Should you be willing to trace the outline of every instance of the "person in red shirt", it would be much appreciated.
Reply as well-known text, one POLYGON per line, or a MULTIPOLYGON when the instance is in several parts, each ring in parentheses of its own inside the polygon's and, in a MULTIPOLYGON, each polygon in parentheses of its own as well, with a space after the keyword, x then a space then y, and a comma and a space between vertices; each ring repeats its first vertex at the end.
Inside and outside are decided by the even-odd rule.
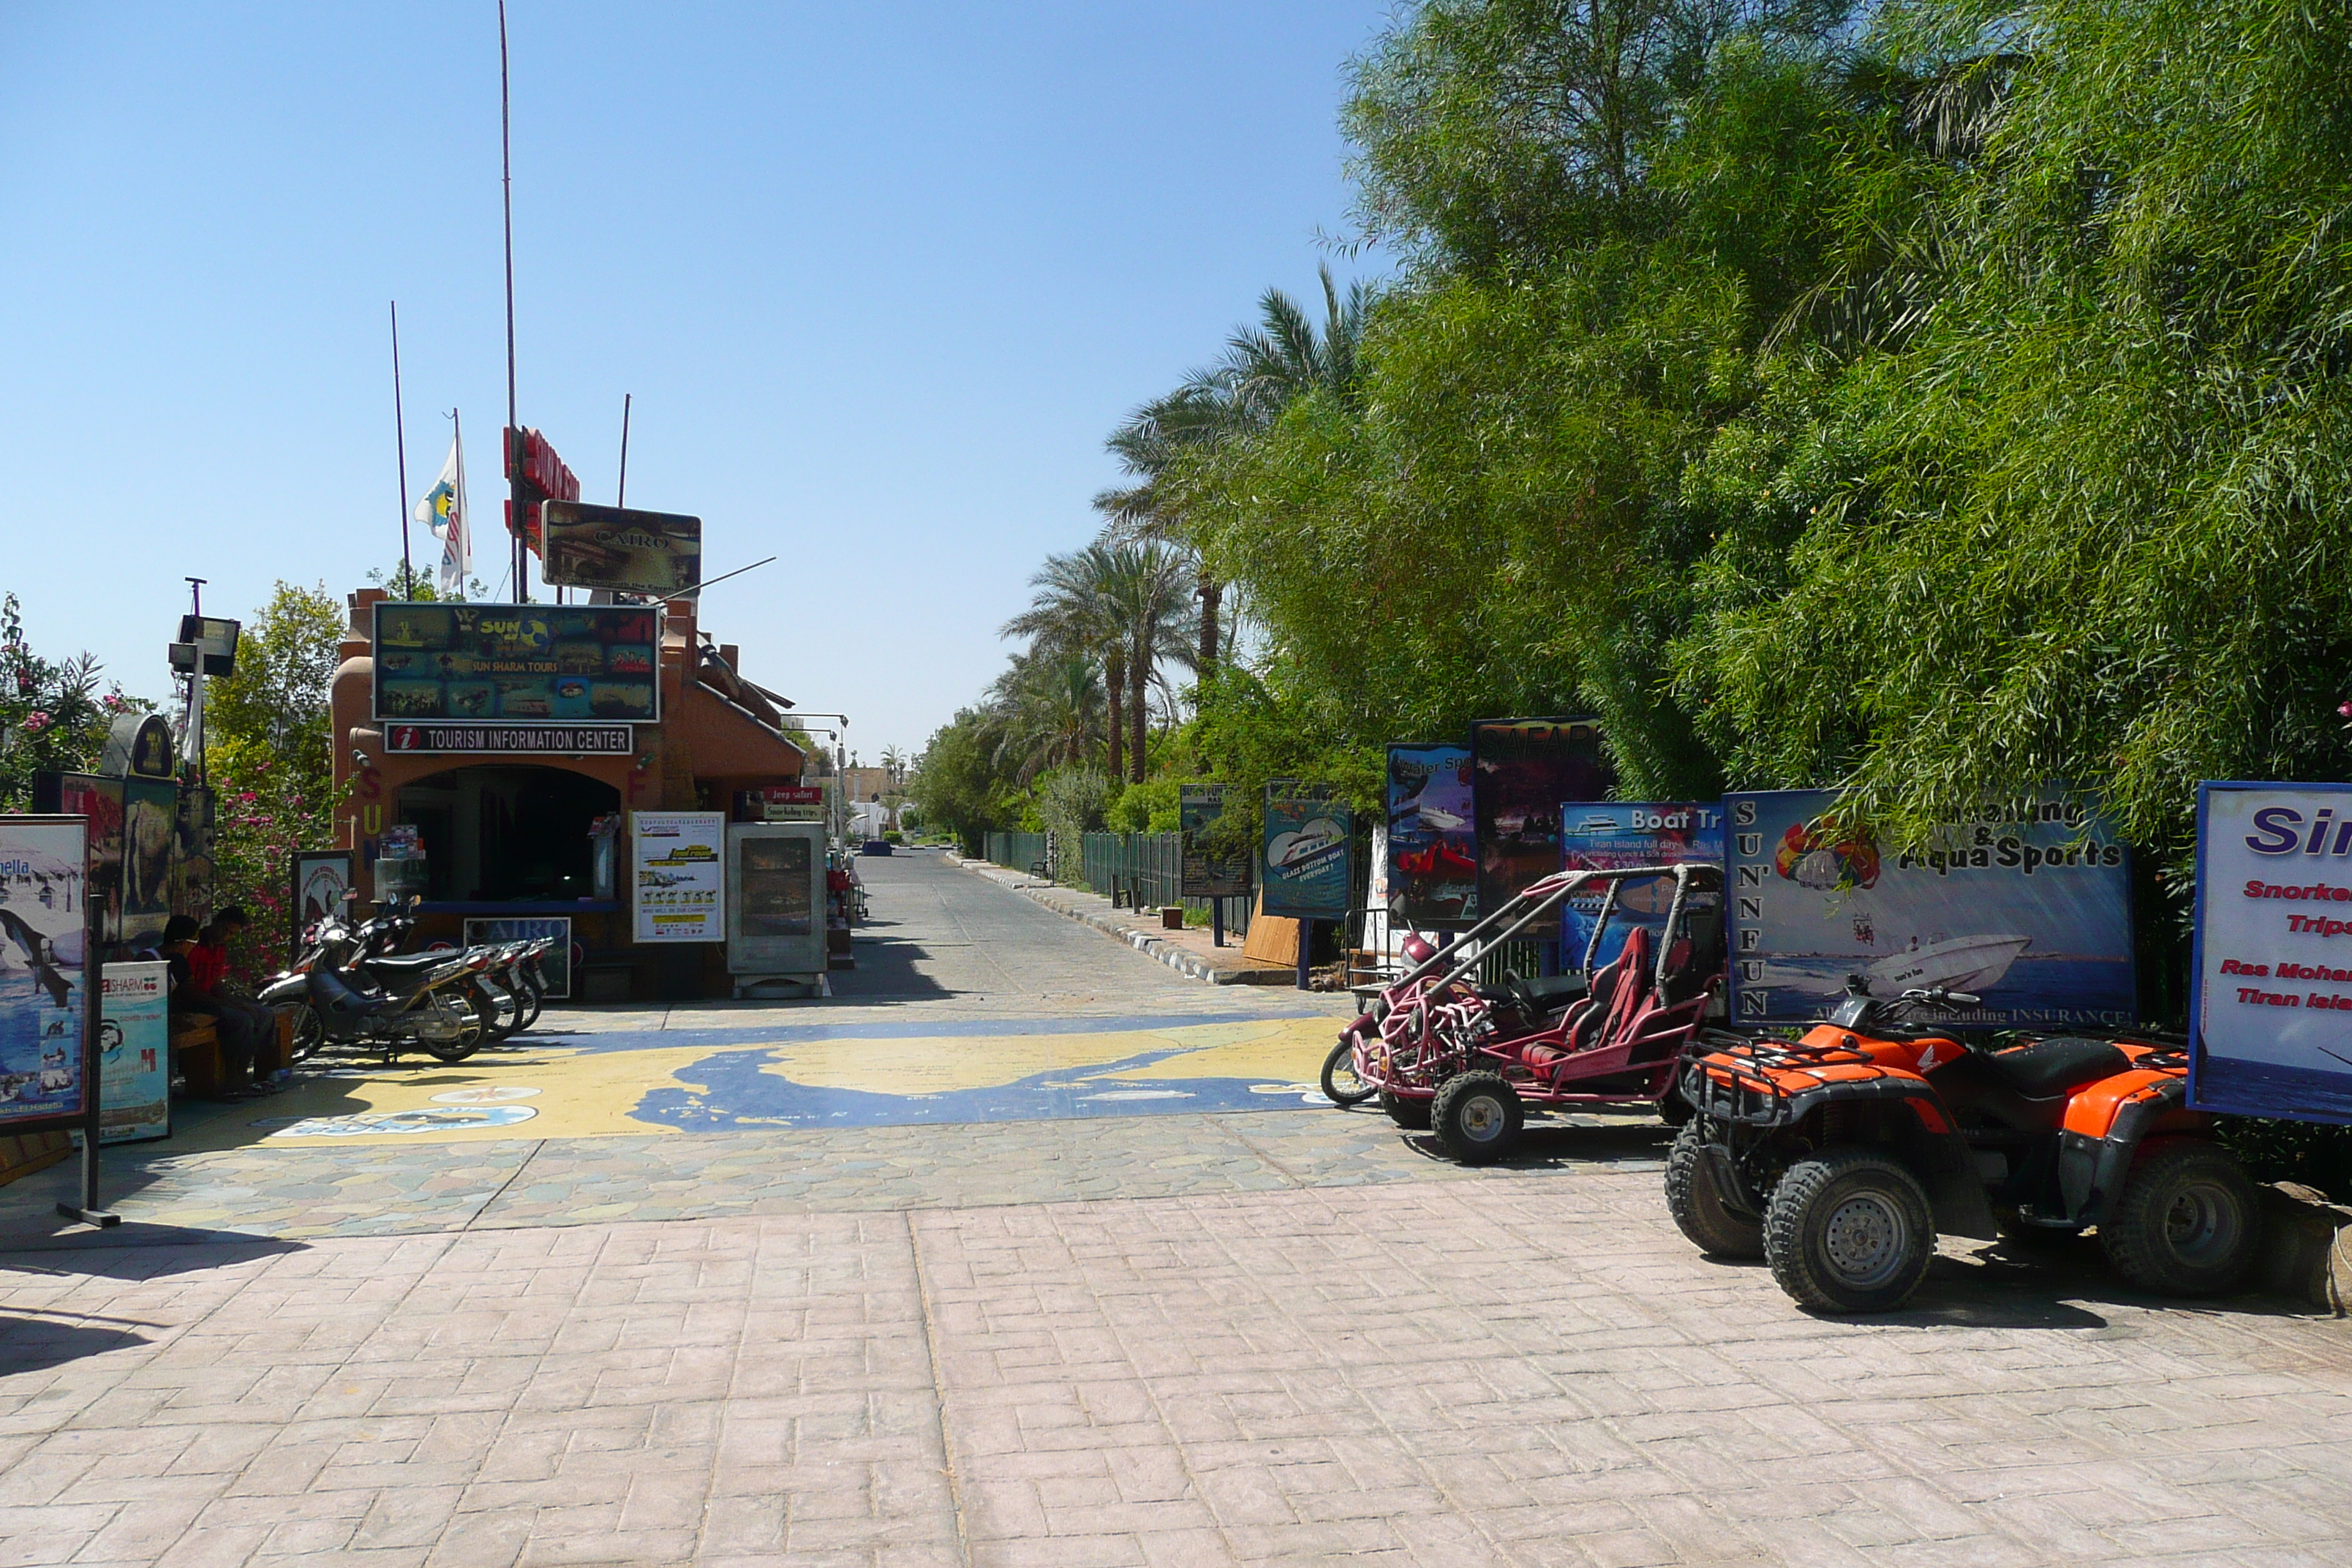
POLYGON ((274 1079, 277 1068, 277 1016, 271 1009, 226 991, 229 962, 228 940, 249 922, 241 908, 232 906, 216 913, 212 922, 202 928, 186 952, 188 972, 184 1003, 175 990, 174 1003, 189 1009, 208 1012, 216 1017, 225 1061, 249 1065, 251 1092, 276 1092, 274 1079))

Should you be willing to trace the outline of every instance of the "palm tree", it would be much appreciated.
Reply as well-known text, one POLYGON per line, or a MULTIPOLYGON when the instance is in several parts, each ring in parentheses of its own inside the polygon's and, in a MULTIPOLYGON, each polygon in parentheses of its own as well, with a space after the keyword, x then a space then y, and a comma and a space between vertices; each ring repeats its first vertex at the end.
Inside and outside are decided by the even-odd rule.
POLYGON ((1164 663, 1192 664, 1193 573, 1182 555, 1157 542, 1109 547, 1118 569, 1107 584, 1107 596, 1124 641, 1126 671, 1130 687, 1127 707, 1131 731, 1128 776, 1130 782, 1144 782, 1147 766, 1146 741, 1150 689, 1164 663))
MULTIPOLYGON (((1351 284, 1343 300, 1327 265, 1318 268, 1328 311, 1320 333, 1300 306, 1278 288, 1261 296, 1258 325, 1235 330, 1217 364, 1192 374, 1178 390, 1139 406, 1105 443, 1137 483, 1103 491, 1094 500, 1110 537, 1182 541, 1182 506, 1171 480, 1176 458, 1188 448, 1215 445, 1267 428, 1293 399, 1319 388, 1349 408, 1358 396, 1359 349, 1374 293, 1361 279, 1351 284)), ((1202 603, 1196 669, 1208 670, 1218 662, 1223 584, 1203 568, 1197 572, 1197 594, 1202 603)))
POLYGON ((1002 635, 1030 638, 1033 651, 1045 650, 1100 663, 1108 702, 1108 759, 1111 776, 1121 776, 1124 731, 1121 713, 1127 682, 1127 627, 1109 596, 1109 586, 1127 568, 1118 556, 1118 547, 1099 542, 1080 551, 1051 555, 1031 580, 1035 591, 1030 609, 1006 622, 1002 635))
POLYGON ((903 750, 894 745, 885 747, 880 755, 879 760, 886 772, 886 777, 894 785, 902 784, 905 780, 908 759, 903 750))
POLYGON ((1046 647, 1018 655, 991 689, 992 743, 998 763, 1024 784, 1053 768, 1090 763, 1105 735, 1105 686, 1096 662, 1075 653, 1046 647))

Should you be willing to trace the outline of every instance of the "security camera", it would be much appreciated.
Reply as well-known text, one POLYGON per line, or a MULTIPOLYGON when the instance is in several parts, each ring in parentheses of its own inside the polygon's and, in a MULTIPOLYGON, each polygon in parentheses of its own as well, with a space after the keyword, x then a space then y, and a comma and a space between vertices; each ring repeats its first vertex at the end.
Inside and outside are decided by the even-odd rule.
POLYGON ((351 758, 354 764, 362 767, 370 766, 370 760, 366 753, 354 746, 351 752, 351 758))

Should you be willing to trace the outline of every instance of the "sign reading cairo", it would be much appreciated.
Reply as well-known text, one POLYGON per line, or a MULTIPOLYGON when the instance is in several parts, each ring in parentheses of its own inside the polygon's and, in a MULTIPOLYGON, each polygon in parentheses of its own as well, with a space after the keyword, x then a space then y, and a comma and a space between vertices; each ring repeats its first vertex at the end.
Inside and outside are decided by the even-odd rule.
POLYGON ((659 611, 639 606, 569 606, 379 602, 373 608, 374 717, 385 721, 451 721, 462 722, 600 721, 607 722, 655 722, 658 714, 659 611))
POLYGON ((543 578, 550 584, 654 595, 676 594, 696 587, 700 581, 701 521, 697 517, 601 506, 572 500, 550 500, 543 508, 543 578))

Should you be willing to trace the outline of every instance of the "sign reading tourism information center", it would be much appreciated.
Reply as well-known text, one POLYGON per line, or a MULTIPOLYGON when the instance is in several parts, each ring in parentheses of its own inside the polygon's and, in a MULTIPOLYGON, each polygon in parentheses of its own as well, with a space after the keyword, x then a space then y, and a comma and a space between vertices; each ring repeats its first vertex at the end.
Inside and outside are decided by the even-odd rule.
POLYGON ((2208 783, 2200 791, 2189 1097, 2198 1110, 2352 1123, 2352 785, 2208 783))

